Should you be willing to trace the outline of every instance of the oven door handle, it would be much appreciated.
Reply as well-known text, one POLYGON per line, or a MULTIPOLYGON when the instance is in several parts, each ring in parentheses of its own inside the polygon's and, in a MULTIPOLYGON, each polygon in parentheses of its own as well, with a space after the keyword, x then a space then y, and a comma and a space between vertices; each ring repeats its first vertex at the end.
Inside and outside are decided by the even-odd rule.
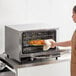
POLYGON ((33 56, 35 57, 31 57, 31 59, 46 59, 52 57, 50 56, 33 56))

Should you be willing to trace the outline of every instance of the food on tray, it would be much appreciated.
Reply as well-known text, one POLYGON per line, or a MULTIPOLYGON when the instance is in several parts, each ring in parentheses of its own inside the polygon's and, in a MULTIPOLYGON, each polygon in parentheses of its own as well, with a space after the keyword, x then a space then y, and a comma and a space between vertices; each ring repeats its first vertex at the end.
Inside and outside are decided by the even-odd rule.
POLYGON ((45 45, 44 40, 32 40, 28 42, 28 44, 33 45, 44 45, 44 43, 45 45))
POLYGON ((48 39, 44 40, 32 40, 27 43, 31 45, 38 46, 43 45, 43 50, 46 51, 50 49, 52 45, 51 41, 52 42, 56 42, 52 39, 48 39))

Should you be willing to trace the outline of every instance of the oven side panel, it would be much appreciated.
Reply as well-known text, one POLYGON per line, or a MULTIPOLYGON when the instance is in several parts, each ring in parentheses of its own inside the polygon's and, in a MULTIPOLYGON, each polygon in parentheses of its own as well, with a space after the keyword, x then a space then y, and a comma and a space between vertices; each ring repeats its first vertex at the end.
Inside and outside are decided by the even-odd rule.
POLYGON ((19 57, 21 49, 21 44, 19 47, 20 41, 20 37, 21 39, 19 32, 20 31, 17 31, 8 27, 9 26, 5 26, 5 51, 6 53, 9 57, 10 58, 14 59, 18 61, 20 61, 20 55, 19 57))

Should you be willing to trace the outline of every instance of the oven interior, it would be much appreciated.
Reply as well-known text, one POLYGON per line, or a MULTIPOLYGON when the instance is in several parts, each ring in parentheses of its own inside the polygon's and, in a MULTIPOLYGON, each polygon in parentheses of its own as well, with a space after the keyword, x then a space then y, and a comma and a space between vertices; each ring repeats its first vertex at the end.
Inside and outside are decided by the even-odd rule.
MULTIPOLYGON (((29 45, 28 42, 32 40, 41 40, 52 39, 56 41, 56 30, 36 30, 32 31, 26 31, 22 33, 22 53, 25 54, 36 53, 41 52, 45 52, 43 50, 43 46, 39 46, 29 45)), ((48 50, 47 51, 55 50, 57 48, 55 47, 56 48, 51 48, 48 50)))

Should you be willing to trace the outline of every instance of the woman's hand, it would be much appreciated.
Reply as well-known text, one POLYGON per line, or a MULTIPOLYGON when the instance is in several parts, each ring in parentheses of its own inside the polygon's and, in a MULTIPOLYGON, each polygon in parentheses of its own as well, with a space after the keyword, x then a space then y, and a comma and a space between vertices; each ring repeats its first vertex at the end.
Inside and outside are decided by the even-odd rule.
POLYGON ((54 41, 50 41, 51 45, 51 48, 55 48, 56 46, 56 42, 54 41))

